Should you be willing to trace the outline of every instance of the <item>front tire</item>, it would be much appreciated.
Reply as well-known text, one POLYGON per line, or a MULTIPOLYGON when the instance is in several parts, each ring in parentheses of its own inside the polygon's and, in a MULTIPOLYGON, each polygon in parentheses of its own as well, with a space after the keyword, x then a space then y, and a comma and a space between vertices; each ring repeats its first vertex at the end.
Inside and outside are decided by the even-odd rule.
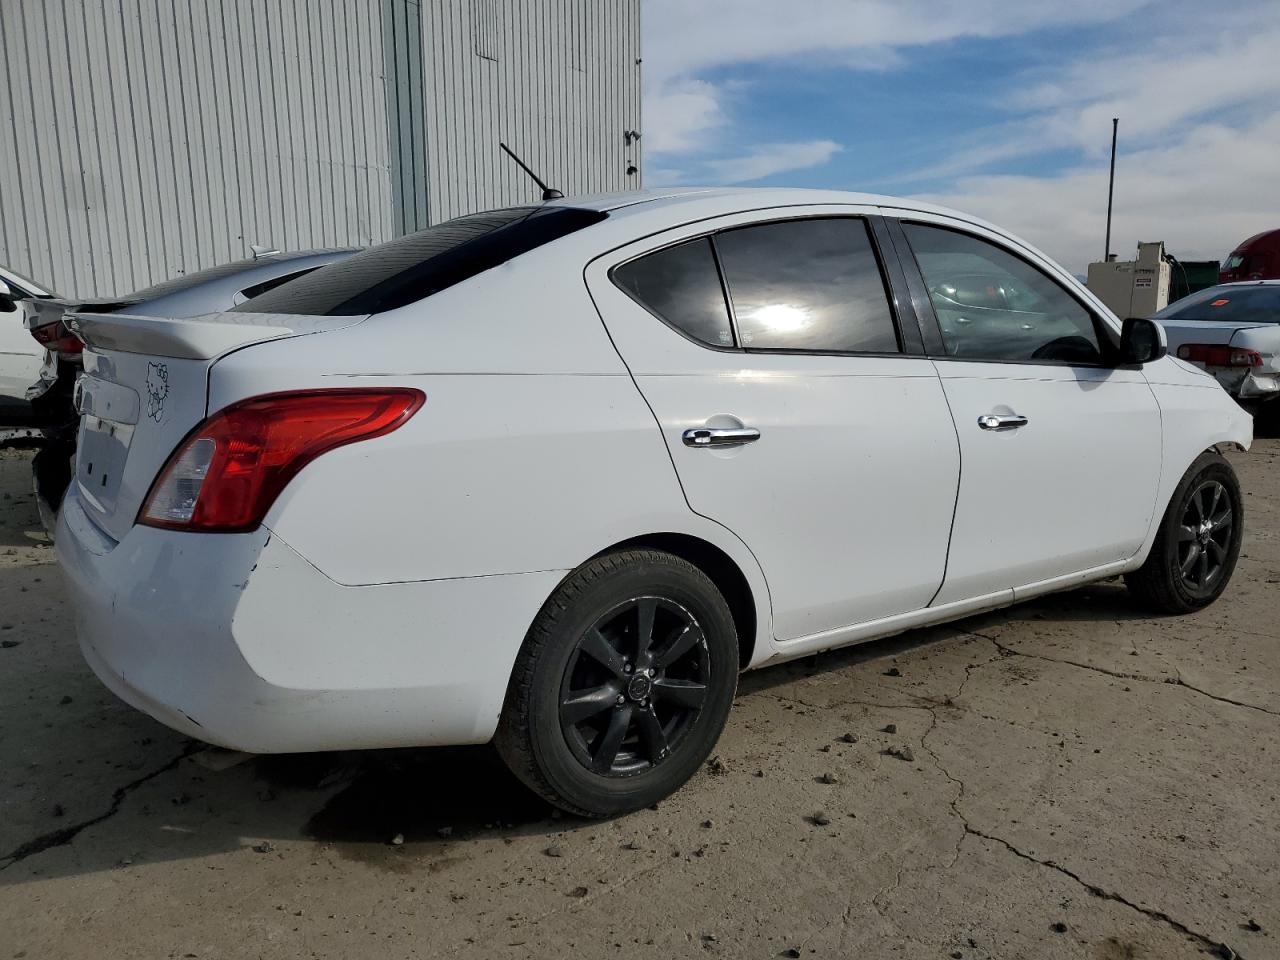
POLYGON ((1243 537, 1243 505, 1237 478, 1231 466, 1220 454, 1211 451, 1201 455, 1188 470, 1171 498, 1149 556, 1141 568, 1125 577, 1131 593, 1142 605, 1159 613, 1184 614, 1207 607, 1225 590, 1236 565, 1243 537))
POLYGON ((722 731, 737 686, 738 643, 732 615, 722 595, 702 571, 672 554, 639 548, 607 554, 574 571, 544 605, 527 636, 516 662, 495 741, 499 753, 516 776, 555 806, 588 818, 613 816, 650 806, 682 786, 705 761, 722 731))

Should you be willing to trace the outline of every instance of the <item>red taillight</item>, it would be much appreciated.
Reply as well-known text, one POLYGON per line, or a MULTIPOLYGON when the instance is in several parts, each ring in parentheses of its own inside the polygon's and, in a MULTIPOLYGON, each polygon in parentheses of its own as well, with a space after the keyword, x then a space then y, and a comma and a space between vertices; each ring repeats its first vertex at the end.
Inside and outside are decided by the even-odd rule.
POLYGON ((1261 355, 1256 351, 1220 345, 1185 344, 1179 347, 1176 355, 1182 359, 1202 363, 1211 366, 1234 367, 1255 367, 1262 366, 1263 362, 1261 355))
POLYGON ((407 388, 378 389, 345 388, 272 394, 241 401, 213 415, 193 430, 168 459, 142 506, 137 522, 151 526, 210 532, 239 532, 256 528, 280 492, 301 469, 318 456, 340 446, 385 435, 403 425, 423 404, 426 396, 419 390, 407 388))
POLYGON ((31 334, 36 341, 53 351, 65 354, 76 354, 83 351, 83 342, 66 328, 60 318, 59 320, 31 330, 31 334))

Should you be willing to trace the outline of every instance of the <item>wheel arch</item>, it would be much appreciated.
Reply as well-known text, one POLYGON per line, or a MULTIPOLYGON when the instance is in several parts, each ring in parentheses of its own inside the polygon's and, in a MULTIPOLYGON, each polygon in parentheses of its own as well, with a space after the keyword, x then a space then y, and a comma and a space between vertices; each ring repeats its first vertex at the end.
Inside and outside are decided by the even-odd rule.
POLYGON ((1163 478, 1147 536, 1137 553, 1131 558, 1125 570, 1135 570, 1142 566, 1150 554, 1165 516, 1181 484, 1198 461, 1207 454, 1213 454, 1230 464, 1225 453, 1230 450, 1247 451, 1249 446, 1237 439, 1225 438, 1198 450, 1182 463, 1180 459, 1172 471, 1168 469, 1170 465, 1166 462, 1167 475, 1163 478))
POLYGON ((665 551, 681 558, 697 567, 710 578, 725 599, 730 609, 738 635, 740 667, 744 669, 751 664, 754 657, 768 646, 759 642, 760 629, 768 626, 767 608, 761 602, 767 603, 767 597, 759 598, 743 569, 725 550, 705 539, 691 534, 672 532, 658 532, 633 537, 605 547, 584 562, 589 562, 604 554, 626 549, 647 548, 665 551))
POLYGON ((1204 377, 1178 360, 1167 358, 1156 363, 1154 373, 1148 375, 1148 382, 1160 410, 1162 441, 1162 467, 1159 487, 1154 498, 1147 536, 1125 569, 1138 569, 1145 561, 1153 546, 1164 516, 1178 487, 1193 464, 1205 453, 1224 455, 1228 449, 1248 450, 1253 441, 1253 419, 1216 382, 1211 386, 1203 386, 1204 377))

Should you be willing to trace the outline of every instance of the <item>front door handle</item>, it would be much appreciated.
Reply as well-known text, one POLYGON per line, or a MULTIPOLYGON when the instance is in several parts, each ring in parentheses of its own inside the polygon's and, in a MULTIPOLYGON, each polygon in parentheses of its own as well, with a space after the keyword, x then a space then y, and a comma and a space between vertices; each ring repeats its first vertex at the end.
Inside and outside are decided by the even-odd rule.
POLYGON ((714 446, 741 444, 752 442, 760 438, 760 431, 754 428, 747 427, 735 428, 712 428, 703 427, 685 430, 682 435, 683 443, 687 446, 696 448, 714 446))
POLYGON ((999 431, 1016 429, 1028 424, 1028 418, 1020 415, 1004 415, 987 414, 978 417, 977 422, 979 427, 984 430, 999 431))

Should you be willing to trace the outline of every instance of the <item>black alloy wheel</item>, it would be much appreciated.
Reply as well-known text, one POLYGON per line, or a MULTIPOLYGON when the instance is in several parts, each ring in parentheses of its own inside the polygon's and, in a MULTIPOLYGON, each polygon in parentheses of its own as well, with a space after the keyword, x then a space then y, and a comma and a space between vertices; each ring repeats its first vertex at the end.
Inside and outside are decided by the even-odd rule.
POLYGON ((572 753, 584 767, 599 775, 630 776, 666 761, 696 721, 706 701, 712 666, 703 630, 689 610, 672 600, 650 596, 628 599, 602 615, 578 640, 561 684, 560 717, 562 731, 572 753))
POLYGON ((1178 532, 1178 563, 1183 585, 1189 594, 1197 597, 1210 596, 1225 570, 1234 532, 1234 514, 1230 495, 1222 482, 1214 479, 1207 479, 1194 488, 1187 499, 1178 532))
POLYGON ((1124 575, 1132 595, 1145 607, 1157 613, 1180 614, 1202 609, 1217 599, 1229 583, 1240 552, 1244 531, 1243 502, 1236 474, 1225 457, 1212 450, 1200 455, 1183 475, 1168 504, 1147 557, 1141 568, 1124 575))
POLYGON ((679 556, 648 547, 609 552, 590 560, 564 579, 542 606, 516 659, 494 742, 499 753, 516 776, 535 792, 566 811, 589 817, 613 816, 647 807, 671 794, 699 770, 722 732, 736 691, 740 652, 735 618, 720 590, 705 572, 679 556))

